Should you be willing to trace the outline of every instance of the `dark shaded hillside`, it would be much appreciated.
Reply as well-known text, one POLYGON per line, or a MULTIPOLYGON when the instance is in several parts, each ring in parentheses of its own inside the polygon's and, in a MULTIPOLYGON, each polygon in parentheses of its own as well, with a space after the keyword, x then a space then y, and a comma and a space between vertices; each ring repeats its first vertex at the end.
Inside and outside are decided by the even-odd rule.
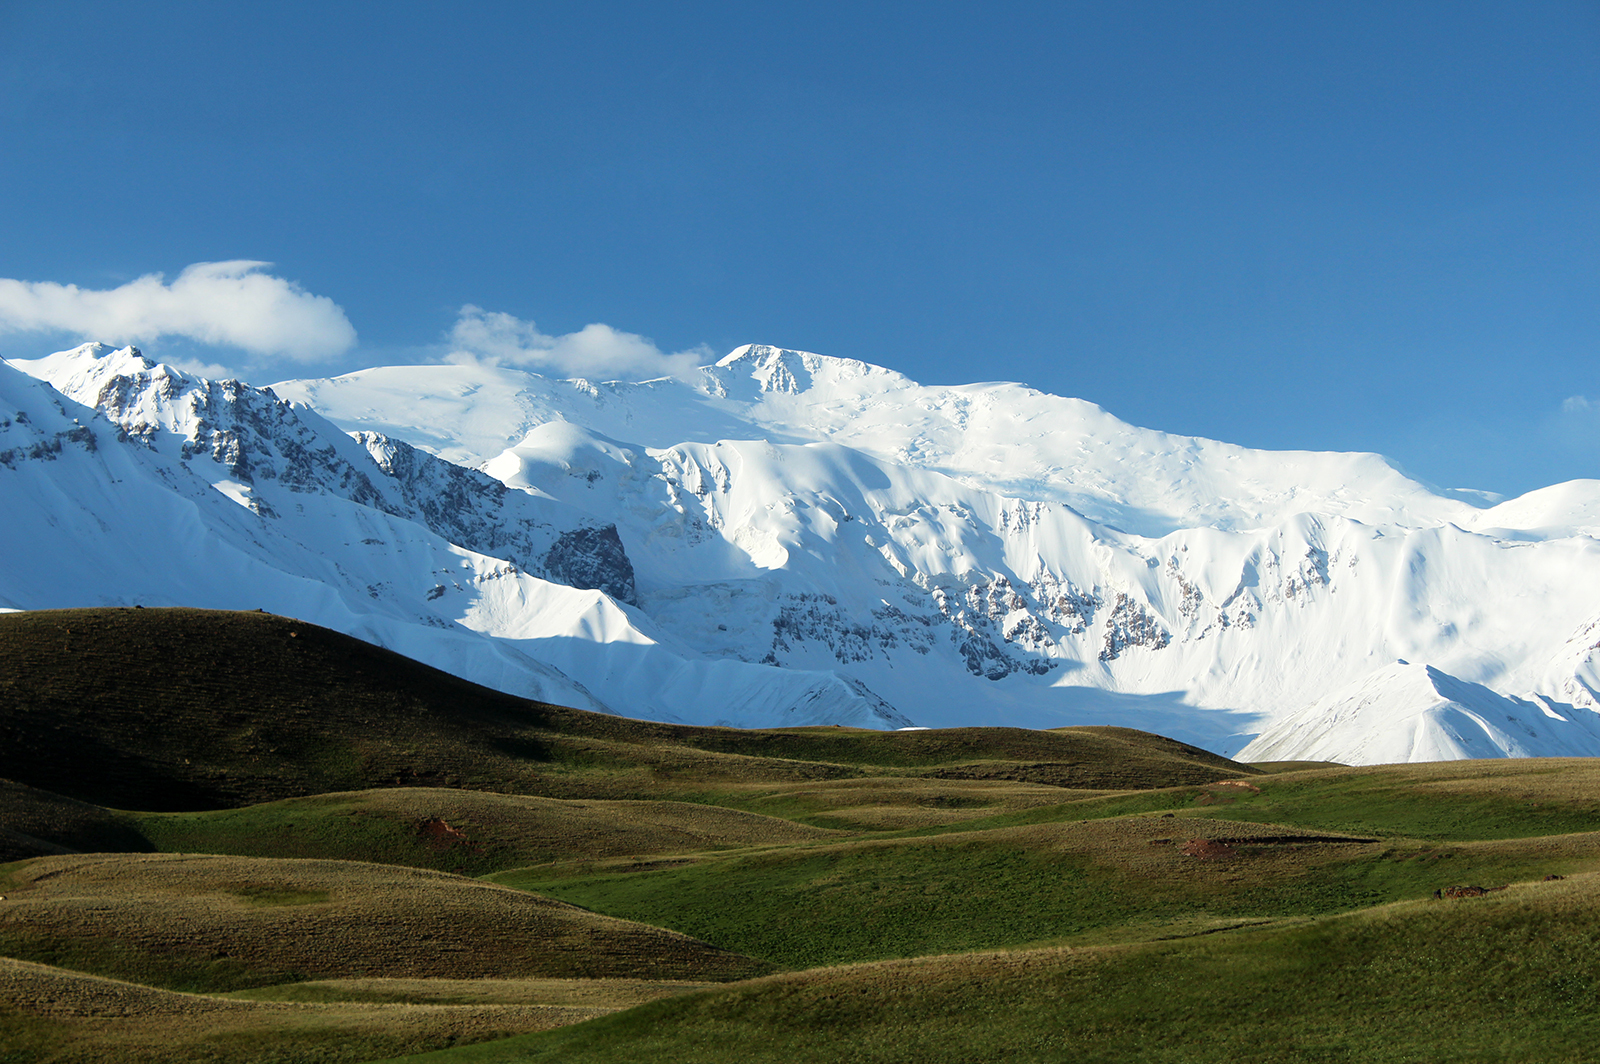
POLYGON ((78 799, 123 809, 174 810, 227 807, 318 793, 388 786, 451 786, 557 796, 644 797, 673 792, 675 780, 787 781, 887 774, 1032 781, 1070 787, 1125 788, 1199 784, 1254 771, 1183 744, 1126 729, 1095 728, 1034 731, 1001 728, 889 733, 833 728, 748 731, 658 724, 552 706, 493 691, 331 630, 264 613, 173 609, 79 609, 0 615, 0 776, 78 799))
POLYGON ((0 863, 60 852, 143 852, 154 847, 125 814, 0 778, 0 863))
POLYGON ((264 613, 167 609, 89 609, 33 612, 0 616, 0 776, 99 804, 156 810, 218 807, 389 782, 508 783, 510 757, 496 749, 496 741, 540 723, 540 706, 463 681, 388 651, 319 627, 264 613))

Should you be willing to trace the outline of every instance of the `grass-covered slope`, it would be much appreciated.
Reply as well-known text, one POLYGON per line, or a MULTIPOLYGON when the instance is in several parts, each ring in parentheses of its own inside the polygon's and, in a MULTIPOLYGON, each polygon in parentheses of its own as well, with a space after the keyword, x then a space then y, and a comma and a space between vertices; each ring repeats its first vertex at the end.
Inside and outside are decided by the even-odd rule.
POLYGON ((552 865, 497 874, 489 878, 627 918, 679 929, 711 942, 791 968, 1045 943, 1091 943, 1186 934, 1253 920, 1335 913, 1428 894, 1459 882, 1498 884, 1600 868, 1600 832, 1507 842, 1437 844, 1346 835, 1198 816, 1134 816, 789 847, 754 854, 717 856, 666 866, 628 862, 552 865))
POLYGON ((829 837, 838 833, 768 816, 702 804, 660 801, 569 800, 439 788, 393 788, 331 794, 219 811, 129 815, 124 818, 152 848, 164 851, 354 860, 431 868, 473 875, 560 860, 712 853, 738 848, 780 846, 829 837))
POLYGON ((135 818, 126 814, 0 778, 0 863, 53 853, 94 851, 139 852, 153 848, 138 827, 135 818))
POLYGON ((645 977, 720 981, 759 973, 767 966, 675 933, 594 913, 560 902, 454 875, 355 862, 154 854, 150 855, 64 855, 0 867, 0 955, 176 989, 213 991, 325 977, 368 975, 416 978, 645 977))
POLYGON ((1319 920, 1287 920, 1243 931, 1121 946, 963 955, 805 971, 661 1002, 564 1030, 407 1059, 414 1064, 587 1064, 652 1060, 689 1064, 827 1064, 839 1061, 892 1064, 967 1064, 974 1061, 1175 1064, 1315 1064, 1332 1061, 1368 1064, 1572 1064, 1594 1060, 1600 1032, 1600 875, 1528 884, 1480 898, 1412 901, 1319 920))
MULTIPOLYGON (((574 992, 557 980, 495 981, 494 990, 478 999, 468 991, 442 1001, 427 993, 407 994, 401 981, 385 981, 389 991, 363 996, 361 991, 336 988, 329 994, 264 1002, 187 994, 0 957, 0 1059, 75 1064, 169 1064, 176 1061, 227 1061, 243 1064, 356 1061, 490 1039, 576 1023, 683 990, 675 984, 623 982, 619 993, 607 993, 608 983, 574 992)), ((424 986, 451 985, 449 981, 427 981, 424 986)))
POLYGON ((495 745, 537 720, 537 706, 456 679, 375 646, 286 618, 259 613, 188 610, 89 609, 29 612, 0 616, 0 776, 118 809, 208 808, 403 781, 497 784, 524 774, 525 750, 510 754, 495 745))

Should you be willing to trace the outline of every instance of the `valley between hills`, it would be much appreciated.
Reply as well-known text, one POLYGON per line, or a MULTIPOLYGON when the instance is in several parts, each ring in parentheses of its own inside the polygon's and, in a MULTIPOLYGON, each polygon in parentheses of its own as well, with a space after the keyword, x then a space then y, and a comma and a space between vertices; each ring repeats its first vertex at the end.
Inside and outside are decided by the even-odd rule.
POLYGON ((992 1061, 1586 1061, 1600 1058, 1600 763, 1585 758, 1509 759, 1352 767, 1312 762, 1242 764, 1160 736, 1124 728, 960 728, 890 732, 830 726, 758 730, 670 725, 571 709, 499 693, 317 625, 262 612, 111 608, 0 614, 0 1052, 0 1061, 455 1062, 992 1061))

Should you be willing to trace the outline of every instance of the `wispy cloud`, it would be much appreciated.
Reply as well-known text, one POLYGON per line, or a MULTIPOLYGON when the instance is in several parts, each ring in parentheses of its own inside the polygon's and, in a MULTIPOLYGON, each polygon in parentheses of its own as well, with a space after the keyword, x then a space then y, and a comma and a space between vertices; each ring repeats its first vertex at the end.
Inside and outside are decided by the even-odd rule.
POLYGON ((1600 416, 1600 403, 1589 399, 1585 396, 1575 395, 1564 400, 1561 406, 1562 415, 1579 418, 1600 416))
MULTIPOLYGON (((1557 415, 1549 423, 1554 435, 1556 445, 1592 461, 1600 456, 1600 400, 1594 400, 1582 395, 1575 395, 1564 400, 1557 415)), ((1600 475, 1600 469, 1596 469, 1585 474, 1591 476, 1600 475)))
POLYGON ((667 354, 646 338, 601 324, 589 324, 579 331, 558 336, 542 334, 533 322, 469 305, 463 307, 450 334, 451 349, 447 362, 485 362, 546 370, 569 376, 639 380, 684 375, 712 360, 710 349, 703 346, 684 351, 667 354))
POLYGON ((61 331, 113 343, 150 343, 161 337, 181 337, 205 343, 235 347, 260 357, 312 361, 340 354, 355 346, 356 334, 342 309, 330 299, 309 293, 296 284, 265 272, 271 263, 239 260, 189 265, 169 284, 160 273, 146 275, 114 289, 96 290, 49 282, 32 282, 0 278, 0 331, 61 331))

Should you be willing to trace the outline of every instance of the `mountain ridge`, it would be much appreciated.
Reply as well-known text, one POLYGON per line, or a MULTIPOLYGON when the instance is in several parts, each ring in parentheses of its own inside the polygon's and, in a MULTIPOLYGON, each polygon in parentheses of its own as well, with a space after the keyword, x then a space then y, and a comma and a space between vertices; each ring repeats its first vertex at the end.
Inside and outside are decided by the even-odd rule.
MULTIPOLYGON (((481 364, 375 368, 337 378, 222 391, 242 408, 274 402, 305 424, 343 428, 324 448, 353 467, 389 453, 442 472, 410 497, 363 500, 326 470, 312 490, 414 522, 449 543, 503 557, 511 540, 470 539, 474 529, 517 526, 512 517, 468 527, 427 514, 424 488, 449 483, 473 499, 503 493, 477 512, 550 514, 548 543, 570 531, 584 541, 574 574, 525 549, 499 583, 434 580, 425 590, 433 625, 468 631, 560 670, 600 704, 656 719, 730 723, 1130 725, 1231 754, 1292 716, 1305 743, 1334 722, 1297 717, 1403 658, 1494 694, 1502 716, 1534 703, 1586 725, 1600 687, 1593 589, 1600 587, 1600 481, 1574 481, 1505 501, 1429 488, 1376 455, 1263 452, 1127 426, 1096 406, 1011 384, 930 388, 870 364, 749 344, 685 380, 600 384, 481 364), (598 587, 580 607, 573 583, 598 587)), ((151 394, 201 387, 88 345, 22 366, 117 419, 131 442, 148 439, 128 411, 157 409, 151 394), (115 404, 104 400, 108 380, 122 381, 115 404)), ((1398 749, 1371 736, 1405 729, 1434 694, 1402 683, 1349 742, 1371 749, 1398 749)), ((191 454, 193 426, 168 412, 159 423, 179 461, 232 474, 228 441, 191 454)), ((1547 752, 1600 751, 1584 725, 1547 752)), ((1273 739, 1274 760, 1296 760, 1296 748, 1273 739)), ((282 515, 259 518, 298 535, 299 524, 282 515)), ((1413 749, 1455 750, 1439 733, 1413 749)), ((377 467, 366 479, 385 488, 393 471, 377 467)), ((279 488, 257 481, 244 504, 279 488)))

